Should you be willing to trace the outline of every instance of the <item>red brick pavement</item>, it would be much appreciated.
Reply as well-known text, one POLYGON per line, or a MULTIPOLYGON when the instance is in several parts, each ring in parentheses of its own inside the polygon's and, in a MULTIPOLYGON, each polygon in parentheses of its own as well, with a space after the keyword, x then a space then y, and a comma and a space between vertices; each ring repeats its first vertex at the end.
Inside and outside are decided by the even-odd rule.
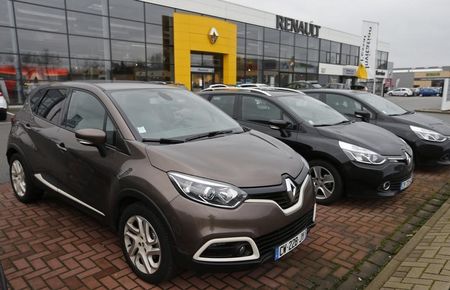
MULTIPOLYGON (((116 235, 108 228, 99 224, 92 218, 65 204, 56 195, 48 194, 41 202, 30 205, 21 204, 14 197, 9 184, 2 184, 0 188, 0 260, 13 289, 130 289, 153 288, 153 286, 138 279, 129 269, 123 258, 116 235)), ((247 271, 228 273, 210 273, 198 274, 188 271, 181 274, 169 282, 162 283, 159 287, 174 289, 226 289, 249 288, 278 288, 283 289, 328 288, 334 285, 372 251, 427 200, 450 180, 450 168, 417 171, 414 185, 403 193, 393 198, 370 200, 348 199, 327 207, 319 206, 317 216, 318 225, 314 228, 303 245, 277 263, 270 262, 247 271)))

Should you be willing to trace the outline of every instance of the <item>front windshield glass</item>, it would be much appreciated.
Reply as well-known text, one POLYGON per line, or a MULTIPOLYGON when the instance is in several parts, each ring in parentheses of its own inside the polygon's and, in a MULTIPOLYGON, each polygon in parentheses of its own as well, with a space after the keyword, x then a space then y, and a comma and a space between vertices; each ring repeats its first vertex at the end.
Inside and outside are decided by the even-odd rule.
POLYGON ((128 118, 133 126, 143 139, 182 139, 186 137, 218 131, 230 131, 237 133, 243 131, 239 124, 216 107, 205 100, 189 91, 178 89, 131 89, 127 90, 110 91, 110 94, 115 101, 128 118))
POLYGON ((338 112, 336 111, 326 104, 311 97, 305 95, 301 95, 292 95, 279 97, 280 102, 281 102, 287 106, 299 117, 311 125, 316 126, 323 126, 339 124, 348 121, 348 119, 338 112))
POLYGON ((368 93, 357 93, 356 95, 362 100, 376 109, 387 115, 402 115, 408 113, 408 111, 388 100, 380 96, 368 93))

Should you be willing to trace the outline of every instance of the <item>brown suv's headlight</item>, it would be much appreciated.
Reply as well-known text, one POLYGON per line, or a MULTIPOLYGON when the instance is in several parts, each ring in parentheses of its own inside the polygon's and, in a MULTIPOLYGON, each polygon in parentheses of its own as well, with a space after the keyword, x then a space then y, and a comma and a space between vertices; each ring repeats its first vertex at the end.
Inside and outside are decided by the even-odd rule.
POLYGON ((215 181, 205 179, 174 172, 169 172, 168 174, 170 178, 176 186, 179 191, 189 198, 193 200, 207 205, 224 208, 235 208, 241 204, 246 199, 247 195, 244 191, 232 185, 215 181))

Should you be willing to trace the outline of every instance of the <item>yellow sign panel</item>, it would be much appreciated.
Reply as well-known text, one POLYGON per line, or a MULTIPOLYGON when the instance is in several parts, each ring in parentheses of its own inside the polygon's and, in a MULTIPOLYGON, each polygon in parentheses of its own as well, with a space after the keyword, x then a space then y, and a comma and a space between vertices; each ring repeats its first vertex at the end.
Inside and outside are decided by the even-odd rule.
POLYGON ((237 28, 235 24, 215 18, 210 17, 179 13, 173 13, 174 29, 174 58, 175 82, 183 84, 189 89, 191 89, 191 58, 190 56, 192 51, 199 52, 223 54, 223 83, 233 85, 236 83, 236 61, 237 39, 237 28))

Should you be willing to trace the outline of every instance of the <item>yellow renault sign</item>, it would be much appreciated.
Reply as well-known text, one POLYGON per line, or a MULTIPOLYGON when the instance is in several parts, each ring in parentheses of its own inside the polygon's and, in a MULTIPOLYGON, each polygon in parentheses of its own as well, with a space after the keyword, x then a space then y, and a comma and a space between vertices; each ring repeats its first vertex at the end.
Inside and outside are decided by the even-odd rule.
POLYGON ((179 13, 173 13, 174 27, 174 55, 175 77, 175 82, 184 84, 189 89, 191 89, 191 53, 210 53, 222 55, 223 59, 223 83, 232 85, 236 83, 236 60, 237 38, 237 28, 235 24, 215 18, 210 17, 179 13))

